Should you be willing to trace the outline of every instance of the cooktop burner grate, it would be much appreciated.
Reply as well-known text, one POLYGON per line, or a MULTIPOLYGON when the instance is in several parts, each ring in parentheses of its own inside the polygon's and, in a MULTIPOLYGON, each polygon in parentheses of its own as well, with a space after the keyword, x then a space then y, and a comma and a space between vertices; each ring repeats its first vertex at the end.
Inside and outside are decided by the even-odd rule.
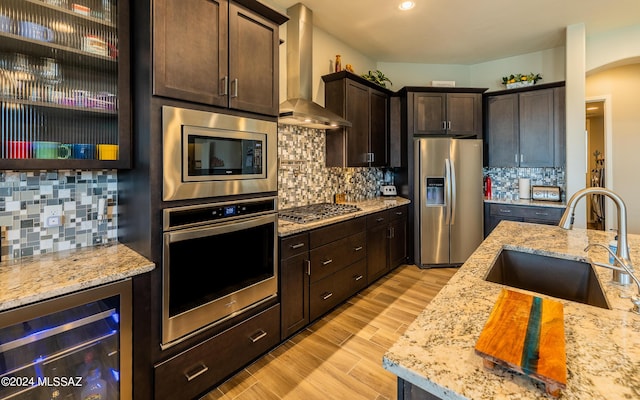
POLYGON ((354 205, 329 203, 318 203, 318 204, 296 207, 279 211, 279 218, 284 220, 302 224, 333 217, 356 212, 361 210, 360 208, 354 205))

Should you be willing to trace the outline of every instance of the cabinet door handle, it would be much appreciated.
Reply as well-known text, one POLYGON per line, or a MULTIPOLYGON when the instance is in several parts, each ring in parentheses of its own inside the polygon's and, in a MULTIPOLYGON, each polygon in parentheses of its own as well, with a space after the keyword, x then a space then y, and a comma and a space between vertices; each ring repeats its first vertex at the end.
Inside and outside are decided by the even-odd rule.
POLYGON ((524 161, 524 157, 522 153, 520 155, 520 162, 522 163, 524 161))
POLYGON ((515 162, 517 165, 518 161, 518 155, 516 152, 515 157, 515 162))
POLYGON ((388 237, 386 238, 390 239, 394 238, 394 229, 393 227, 389 227, 388 232, 388 237))
POLYGON ((261 339, 267 336, 267 332, 266 332, 263 330, 259 330, 259 331, 254 334, 254 335, 249 337, 252 343, 255 343, 261 339))
POLYGON ((513 211, 509 209, 500 209, 499 211, 503 213, 510 213, 513 211))
POLYGON ((304 243, 300 243, 292 245, 289 247, 292 249, 297 249, 303 247, 304 247, 304 243))
POLYGON ((546 216, 550 215, 546 212, 535 212, 535 215, 546 216))
POLYGON ((442 129, 445 130, 446 130, 446 121, 442 121, 442 129))
POLYGON ((184 375, 187 379, 187 381, 191 381, 201 375, 208 371, 208 367, 203 363, 201 362, 199 366, 191 370, 184 373, 184 375))
POLYGON ((359 247, 355 247, 354 250, 355 252, 356 250, 356 252, 361 250, 364 248, 361 246, 357 246, 359 247))
POLYGON ((232 81, 232 86, 231 97, 234 98, 238 97, 238 78, 237 78, 232 81))
POLYGON ((329 264, 333 262, 333 260, 331 259, 327 260, 322 262, 323 267, 324 266, 329 264))
POLYGON ((309 260, 305 260, 305 262, 307 266, 307 275, 310 276, 311 274, 311 261, 309 260))
POLYGON ((451 121, 447 121, 447 129, 450 130, 451 130, 451 121))
POLYGON ((330 298, 333 294, 332 292, 327 292, 329 293, 325 293, 322 298, 324 299, 322 300, 326 300, 330 298))
POLYGON ((356 281, 360 281, 359 280, 363 279, 363 275, 358 275, 354 277, 355 282, 356 281))
POLYGON ((220 95, 225 96, 229 95, 228 94, 228 76, 223 77, 221 80, 220 95))

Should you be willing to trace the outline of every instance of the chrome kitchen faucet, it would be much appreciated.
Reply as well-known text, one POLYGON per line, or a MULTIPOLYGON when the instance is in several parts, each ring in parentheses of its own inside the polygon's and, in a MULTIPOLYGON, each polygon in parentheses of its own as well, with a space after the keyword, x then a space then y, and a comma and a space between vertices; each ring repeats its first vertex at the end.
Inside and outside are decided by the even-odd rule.
POLYGON ((578 191, 572 196, 567 203, 567 207, 558 225, 564 229, 571 229, 574 221, 575 207, 578 201, 585 196, 593 194, 599 194, 604 195, 613 200, 617 208, 618 244, 614 265, 595 263, 594 264, 609 268, 613 270, 613 281, 618 284, 627 285, 631 283, 631 278, 628 271, 633 272, 633 267, 629 254, 627 234, 627 216, 626 205, 620 196, 614 192, 608 189, 600 187, 590 187, 578 191))

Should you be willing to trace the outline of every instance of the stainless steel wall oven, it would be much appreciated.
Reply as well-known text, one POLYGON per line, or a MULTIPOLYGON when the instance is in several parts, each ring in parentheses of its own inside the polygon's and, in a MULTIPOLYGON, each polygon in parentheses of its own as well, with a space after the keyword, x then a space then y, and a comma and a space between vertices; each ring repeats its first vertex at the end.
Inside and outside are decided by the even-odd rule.
POLYGON ((162 107, 163 130, 163 201, 271 192, 277 191, 277 122, 167 106, 162 107))
POLYGON ((277 197, 264 197, 252 199, 163 209, 163 255, 162 348, 167 348, 199 332, 277 296, 277 197))

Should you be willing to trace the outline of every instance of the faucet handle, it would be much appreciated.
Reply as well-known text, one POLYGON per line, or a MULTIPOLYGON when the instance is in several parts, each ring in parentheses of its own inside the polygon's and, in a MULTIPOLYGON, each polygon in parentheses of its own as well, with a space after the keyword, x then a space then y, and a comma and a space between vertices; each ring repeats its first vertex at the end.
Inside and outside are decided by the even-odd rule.
POLYGON ((630 312, 632 312, 640 315, 640 298, 634 296, 632 297, 631 298, 631 302, 632 301, 634 305, 630 312))

